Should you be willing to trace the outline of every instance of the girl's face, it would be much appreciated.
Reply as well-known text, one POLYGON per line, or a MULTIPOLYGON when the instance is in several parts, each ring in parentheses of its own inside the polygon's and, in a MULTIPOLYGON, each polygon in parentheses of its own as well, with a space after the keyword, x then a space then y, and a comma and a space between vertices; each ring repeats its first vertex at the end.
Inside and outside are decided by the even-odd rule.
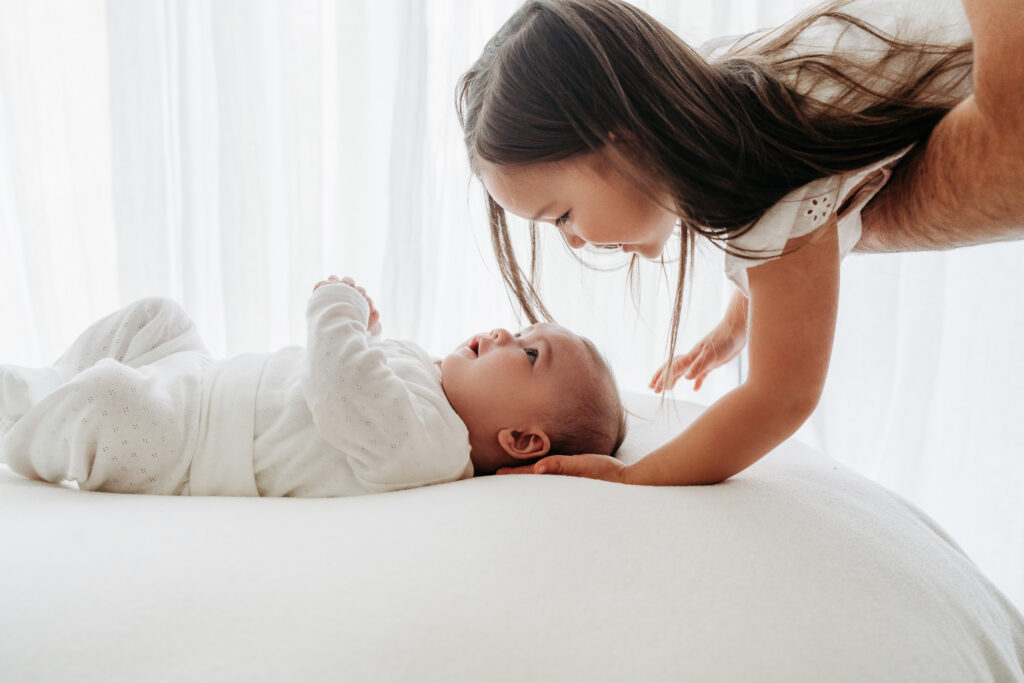
POLYGON ((628 253, 635 252, 648 259, 657 259, 675 228, 678 216, 665 208, 674 204, 666 191, 656 201, 638 185, 614 168, 602 154, 588 152, 563 161, 513 167, 481 162, 480 177, 491 197, 508 212, 526 219, 553 224, 572 248, 580 248, 586 244, 602 247, 617 247, 628 253))

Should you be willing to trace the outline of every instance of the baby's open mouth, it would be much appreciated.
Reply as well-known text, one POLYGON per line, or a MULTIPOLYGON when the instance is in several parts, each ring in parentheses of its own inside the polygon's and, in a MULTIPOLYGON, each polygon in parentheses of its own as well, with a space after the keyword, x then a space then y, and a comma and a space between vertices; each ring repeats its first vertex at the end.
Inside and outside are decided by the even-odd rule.
POLYGON ((479 337, 474 337, 467 346, 474 355, 478 357, 479 337))

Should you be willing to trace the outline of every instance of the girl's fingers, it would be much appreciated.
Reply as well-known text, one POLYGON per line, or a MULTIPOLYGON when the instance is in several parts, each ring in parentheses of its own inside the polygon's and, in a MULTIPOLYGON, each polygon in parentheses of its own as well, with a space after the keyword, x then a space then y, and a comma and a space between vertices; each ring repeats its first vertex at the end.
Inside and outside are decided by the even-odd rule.
MULTIPOLYGON (((674 373, 678 373, 680 367, 684 366, 689 363, 689 359, 693 355, 694 351, 692 350, 686 354, 675 356, 670 365, 670 372, 674 373)), ((660 392, 663 388, 661 385, 664 374, 665 367, 661 366, 654 375, 649 383, 649 387, 654 389, 656 392, 660 392)))
POLYGON ((693 379, 706 369, 710 363, 712 354, 706 349, 687 370, 686 377, 688 379, 693 379))
POLYGON ((673 371, 668 378, 665 388, 669 389, 673 388, 679 378, 684 372, 684 367, 679 369, 673 369, 673 371))
POLYGON ((676 357, 673 361, 672 368, 675 372, 681 367, 689 365, 700 347, 695 348, 697 349, 692 350, 686 354, 676 357))
POLYGON ((701 387, 703 385, 704 381, 713 368, 711 368, 702 373, 698 376, 694 386, 694 391, 698 391, 701 387))

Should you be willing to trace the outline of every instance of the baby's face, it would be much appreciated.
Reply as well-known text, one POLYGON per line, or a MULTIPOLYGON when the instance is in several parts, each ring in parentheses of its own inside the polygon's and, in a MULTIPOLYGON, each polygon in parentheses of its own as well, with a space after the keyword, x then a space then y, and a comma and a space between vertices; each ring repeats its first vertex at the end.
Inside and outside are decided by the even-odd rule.
POLYGON ((523 429, 530 427, 528 421, 544 420, 548 412, 572 390, 581 373, 593 372, 594 361, 582 338, 554 323, 540 323, 515 334, 501 328, 474 335, 442 360, 442 385, 448 399, 471 432, 486 433, 505 428, 523 429))

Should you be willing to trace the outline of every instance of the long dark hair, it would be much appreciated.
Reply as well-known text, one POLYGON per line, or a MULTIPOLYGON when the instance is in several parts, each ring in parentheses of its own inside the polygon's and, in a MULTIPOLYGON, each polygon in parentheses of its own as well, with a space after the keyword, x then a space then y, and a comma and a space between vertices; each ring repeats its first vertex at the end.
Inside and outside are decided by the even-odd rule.
MULTIPOLYGON (((972 42, 950 45, 901 40, 842 10, 851 0, 828 1, 777 30, 737 41, 724 55, 708 61, 648 14, 621 0, 527 0, 501 28, 457 85, 456 106, 474 172, 482 161, 509 167, 563 160, 582 153, 623 154, 644 176, 622 170, 654 197, 658 189, 669 191, 680 223, 680 259, 668 348, 668 363, 675 349, 684 291, 697 234, 730 252, 729 239, 744 233, 771 206, 789 192, 817 178, 860 168, 924 139, 957 100, 970 73, 972 42), (796 51, 798 39, 819 22, 833 22, 837 31, 861 32, 878 46, 859 60, 831 52, 796 51), (817 97, 814 83, 834 85, 826 97, 817 97)), ((502 275, 530 322, 551 317, 536 290, 537 226, 530 223, 531 253, 528 277, 513 250, 504 209, 486 196, 493 246, 502 275)), ((632 276, 638 258, 634 255, 629 269, 632 276)))

